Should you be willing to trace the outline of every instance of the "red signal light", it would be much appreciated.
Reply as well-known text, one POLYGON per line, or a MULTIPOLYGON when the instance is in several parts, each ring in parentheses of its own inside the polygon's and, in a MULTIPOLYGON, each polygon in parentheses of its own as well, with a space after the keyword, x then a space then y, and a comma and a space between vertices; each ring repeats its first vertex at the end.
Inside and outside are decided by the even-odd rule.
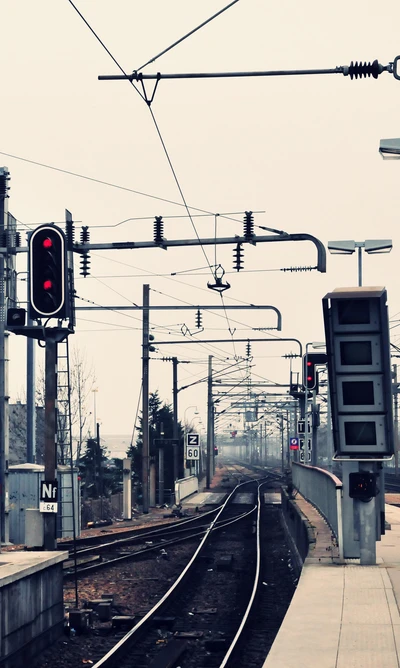
POLYGON ((307 361, 307 366, 310 367, 312 366, 312 362, 311 361, 307 361))
POLYGON ((43 289, 46 291, 48 291, 52 289, 53 288, 53 284, 51 280, 48 279, 43 282, 43 289))
POLYGON ((48 237, 43 240, 43 248, 48 249, 52 247, 53 245, 53 244, 52 240, 48 237))

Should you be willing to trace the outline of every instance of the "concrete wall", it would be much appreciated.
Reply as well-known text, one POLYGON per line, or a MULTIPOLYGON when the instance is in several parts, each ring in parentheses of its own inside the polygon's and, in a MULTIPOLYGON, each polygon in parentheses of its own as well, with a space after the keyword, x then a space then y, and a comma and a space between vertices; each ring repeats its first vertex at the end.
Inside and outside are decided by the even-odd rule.
POLYGON ((197 492, 198 492, 198 478, 195 476, 192 476, 175 481, 175 501, 177 505, 185 498, 197 492))
POLYGON ((302 514, 294 501, 289 496, 286 490, 282 487, 281 494, 281 505, 285 529, 296 564, 297 573, 299 574, 302 568, 304 562, 308 554, 310 545, 315 542, 315 538, 313 530, 307 518, 302 514))
MULTIPOLYGON (((0 578, 0 660, 2 668, 19 668, 32 665, 32 658, 46 647, 51 644, 62 634, 64 613, 63 604, 63 574, 62 561, 67 557, 67 553, 62 553, 53 558, 45 557, 46 566, 42 568, 42 564, 38 564, 38 553, 35 555, 36 562, 30 568, 23 569, 22 575, 15 573, 10 577, 0 578)), ((7 563, 1 570, 7 571, 7 563)), ((48 555, 56 553, 44 553, 48 555)))

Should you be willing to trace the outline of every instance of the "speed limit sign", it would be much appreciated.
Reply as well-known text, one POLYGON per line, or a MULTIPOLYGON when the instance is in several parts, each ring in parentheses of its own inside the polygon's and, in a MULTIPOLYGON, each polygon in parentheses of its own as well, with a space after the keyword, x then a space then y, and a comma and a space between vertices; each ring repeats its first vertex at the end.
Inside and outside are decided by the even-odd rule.
POLYGON ((186 459, 189 460, 199 460, 200 458, 200 449, 197 447, 187 447, 186 454, 186 459))

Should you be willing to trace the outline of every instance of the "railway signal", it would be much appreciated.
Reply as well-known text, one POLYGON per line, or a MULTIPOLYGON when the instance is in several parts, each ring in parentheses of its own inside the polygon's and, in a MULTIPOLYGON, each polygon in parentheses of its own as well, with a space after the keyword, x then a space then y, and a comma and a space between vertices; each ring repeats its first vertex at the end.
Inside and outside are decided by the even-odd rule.
POLYGON ((327 360, 327 355, 324 353, 314 353, 310 352, 303 356, 303 386, 308 390, 313 390, 315 389, 318 394, 318 377, 317 366, 320 365, 326 364, 327 360))
POLYGON ((30 235, 29 244, 29 314, 32 319, 45 318, 52 318, 65 319, 68 315, 67 278, 66 240, 63 231, 54 225, 41 225, 30 235))
POLYGON ((328 294, 323 300, 330 391, 332 412, 333 437, 336 454, 358 459, 367 457, 382 458, 393 455, 394 443, 392 407, 392 381, 391 377, 389 331, 386 290, 382 287, 360 287, 349 289, 339 288, 328 294))

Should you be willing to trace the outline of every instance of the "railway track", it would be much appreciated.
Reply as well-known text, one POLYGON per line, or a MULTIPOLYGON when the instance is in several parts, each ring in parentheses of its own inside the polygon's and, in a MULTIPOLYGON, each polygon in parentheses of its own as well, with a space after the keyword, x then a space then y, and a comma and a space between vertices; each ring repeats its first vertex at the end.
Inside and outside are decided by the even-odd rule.
MULTIPOLYGON (((146 558, 154 554, 158 554, 166 548, 184 541, 192 541, 197 540, 207 532, 210 522, 205 523, 208 517, 212 517, 221 507, 208 511, 208 512, 187 522, 185 526, 167 527, 144 533, 139 536, 132 536, 111 540, 103 544, 82 548, 76 552, 77 567, 75 572, 74 554, 70 555, 70 559, 64 563, 64 580, 69 579, 76 576, 81 577, 99 570, 110 568, 132 560, 146 558)), ((215 523, 215 529, 223 528, 227 522, 222 521, 215 523)), ((234 519, 238 520, 243 517, 243 513, 238 513, 234 519)))
MULTIPOLYGON (((123 668, 157 668, 180 665, 179 657, 184 655, 185 665, 195 668, 206 665, 210 667, 235 665, 232 661, 237 662, 244 628, 248 632, 252 609, 259 600, 259 586, 266 590, 266 584, 260 582, 264 562, 262 558, 261 519, 265 513, 274 513, 272 508, 263 508, 262 491, 266 481, 248 481, 237 486, 215 517, 192 558, 170 589, 154 607, 126 634, 94 664, 94 668, 109 668, 116 666, 123 668), (238 512, 238 506, 232 503, 236 495, 247 491, 249 501, 254 496, 254 503, 238 512)), ((286 546, 284 550, 285 557, 278 556, 280 564, 288 556, 286 546)), ((274 583, 270 582, 270 595, 274 596, 274 583)), ((275 524, 279 524, 278 512, 275 508, 275 524)), ((265 658, 266 651, 262 647, 259 654, 265 658)), ((266 541, 271 544, 271 537, 266 541)))

